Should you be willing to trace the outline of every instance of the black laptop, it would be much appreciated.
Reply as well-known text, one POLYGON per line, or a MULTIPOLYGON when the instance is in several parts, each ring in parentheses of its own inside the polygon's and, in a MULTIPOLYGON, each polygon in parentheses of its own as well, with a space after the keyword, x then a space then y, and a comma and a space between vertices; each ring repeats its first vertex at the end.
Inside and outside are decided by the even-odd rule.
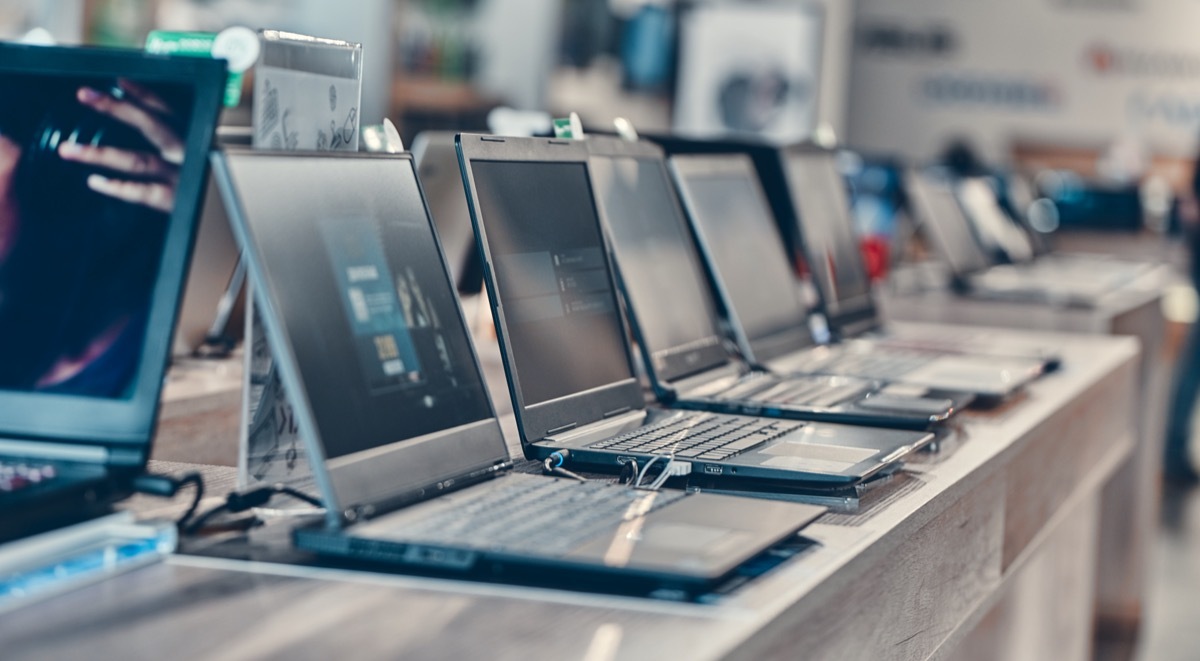
POLYGON ((797 281, 791 269, 768 202, 749 157, 743 154, 671 156, 670 165, 696 236, 731 323, 740 350, 754 363, 781 374, 832 374, 885 379, 943 393, 964 393, 994 401, 1005 398, 1042 373, 1042 361, 1023 358, 959 355, 922 350, 899 350, 856 341, 812 347, 807 324, 808 311, 798 304, 786 306, 782 303, 796 300, 797 281))
MULTIPOLYGON (((708 285, 705 270, 679 203, 660 148, 646 141, 634 142, 602 136, 588 138, 592 181, 614 259, 627 314, 652 385, 661 402, 679 406, 734 413, 779 415, 794 418, 923 430, 947 418, 957 410, 953 399, 887 394, 884 383, 851 377, 778 375, 749 366, 736 355, 722 333, 720 315, 708 285)), ((772 313, 789 308, 803 309, 797 295, 791 299, 763 309, 772 313)), ((805 333, 796 349, 814 344, 805 333)))
POLYGON ((0 45, 0 262, 0 541, 28 535, 102 514, 131 491, 131 481, 145 469, 157 418, 158 406, 207 169, 207 155, 221 101, 225 74, 222 62, 196 58, 168 58, 121 51, 0 45))
POLYGON ((459 148, 477 236, 483 250, 485 278, 519 428, 527 456, 539 458, 566 453, 570 463, 613 472, 628 464, 668 463, 678 476, 692 473, 826 488, 860 483, 934 438, 930 433, 647 407, 645 392, 637 379, 588 172, 588 148, 584 141, 466 135, 459 135, 459 148))
POLYGON ((605 580, 652 588, 704 589, 778 541, 788 538, 824 511, 816 507, 681 492, 638 489, 607 483, 516 473, 496 417, 410 157, 287 153, 227 152, 214 155, 214 167, 259 296, 265 330, 277 356, 279 373, 291 400, 327 513, 323 524, 295 531, 297 546, 320 554, 410 570, 430 570, 477 577, 552 575, 560 584, 605 580))

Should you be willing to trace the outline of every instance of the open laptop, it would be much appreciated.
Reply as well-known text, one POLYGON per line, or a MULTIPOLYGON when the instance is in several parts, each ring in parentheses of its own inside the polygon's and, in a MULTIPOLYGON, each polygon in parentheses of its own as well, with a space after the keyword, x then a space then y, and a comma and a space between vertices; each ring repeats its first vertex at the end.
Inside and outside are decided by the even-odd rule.
POLYGON ((791 211, 787 220, 795 224, 804 263, 820 292, 826 321, 835 335, 843 342, 872 342, 877 354, 918 349, 927 353, 1012 357, 1041 361, 1043 371, 1058 365, 1058 358, 1048 353, 1036 354, 1002 349, 987 343, 946 337, 939 335, 917 337, 890 332, 879 313, 850 212, 848 199, 835 152, 812 145, 791 145, 780 150, 779 155, 791 211))
MULTIPOLYGON (((662 149, 646 141, 634 142, 596 135, 588 139, 592 180, 602 220, 606 229, 627 314, 654 391, 663 403, 732 413, 767 414, 807 419, 923 430, 956 412, 956 401, 942 397, 919 397, 887 394, 876 381, 841 376, 781 376, 752 368, 739 358, 725 339, 717 306, 708 287, 706 275, 665 164, 662 149)), ((807 333, 803 339, 814 345, 807 333)))
POLYGON ((951 355, 919 350, 895 350, 854 342, 811 347, 806 324, 807 310, 795 300, 796 283, 765 195, 758 182, 752 161, 742 153, 711 155, 676 155, 669 162, 697 239, 731 323, 739 348, 752 363, 778 373, 823 373, 887 379, 928 389, 968 393, 990 401, 1006 397, 1042 373, 1042 362, 1028 359, 951 355))
POLYGON ((482 288, 482 273, 455 147, 455 133, 443 131, 426 131, 417 135, 413 141, 412 152, 417 164, 419 181, 432 215, 458 291, 467 294, 479 293, 482 288))
POLYGON ((1011 270, 1035 281, 1042 279, 1056 281, 1056 286, 1069 286, 1087 292, 1091 287, 1100 290, 1119 288, 1150 271, 1153 266, 1147 263, 1120 259, 1113 256, 1078 254, 1046 253, 1043 246, 1036 242, 1005 206, 992 180, 984 176, 959 177, 955 183, 955 191, 965 217, 975 230, 977 239, 993 254, 1002 256, 993 268, 1001 272, 1011 270))
POLYGON ((137 52, 0 45, 0 174, 0 513, 0 541, 40 532, 102 514, 117 500, 131 493, 133 479, 144 471, 150 450, 181 292, 191 252, 211 141, 223 91, 224 65, 211 59, 154 57, 137 52), (137 162, 154 167, 155 175, 128 173, 137 162))
POLYGON ((912 168, 905 172, 905 183, 911 210, 937 252, 950 269, 954 287, 975 297, 1018 302, 1030 302, 1086 308, 1094 307, 1102 298, 1112 293, 1128 280, 1123 277, 1116 280, 1105 277, 1103 269, 1089 269, 1083 272, 1049 274, 1021 264, 997 265, 980 240, 964 209, 964 203, 972 205, 978 215, 989 216, 1002 212, 979 191, 977 186, 969 186, 965 196, 960 196, 957 182, 946 173, 912 168))
POLYGON ((643 467, 657 458, 670 460, 679 474, 701 473, 721 477, 773 481, 795 487, 831 488, 860 483, 934 438, 930 433, 880 429, 647 407, 645 394, 637 379, 588 174, 588 150, 585 141, 536 138, 509 138, 460 134, 459 146, 477 237, 483 249, 485 278, 518 425, 527 456, 541 458, 567 451, 570 462, 612 472, 632 461, 643 467))
POLYGON ((584 482, 514 472, 423 196, 411 156, 225 152, 214 155, 214 166, 259 296, 263 318, 326 509, 325 523, 295 531, 295 545, 320 554, 413 570, 435 570, 467 576, 541 574, 551 571, 563 583, 604 579, 642 585, 703 589, 724 577, 739 565, 811 522, 823 509, 798 504, 630 488, 597 481, 584 482))

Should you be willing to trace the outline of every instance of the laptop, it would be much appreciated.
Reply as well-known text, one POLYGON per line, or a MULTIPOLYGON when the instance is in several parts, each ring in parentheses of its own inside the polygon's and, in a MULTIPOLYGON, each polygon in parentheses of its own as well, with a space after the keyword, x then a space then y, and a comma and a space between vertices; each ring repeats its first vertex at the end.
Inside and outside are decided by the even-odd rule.
POLYGON ((1112 293, 1129 279, 1124 273, 1115 278, 1106 277, 1103 269, 1087 269, 1083 271, 1050 273, 1020 264, 998 264, 980 240, 964 209, 964 205, 970 205, 979 217, 989 217, 1002 212, 975 186, 968 186, 964 196, 958 188, 958 183, 946 173, 930 170, 909 169, 904 176, 911 210, 937 252, 950 269, 953 285, 959 291, 980 298, 1017 302, 1029 302, 1088 308, 1094 307, 1104 297, 1112 293))
MULTIPOLYGON (((1011 270, 1033 280, 1046 279, 1055 281, 1058 287, 1065 281, 1075 288, 1106 290, 1120 288, 1152 269, 1150 264, 1101 255, 1069 254, 1047 254, 1005 207, 991 178, 981 176, 959 177, 955 183, 955 191, 961 205, 964 216, 976 231, 976 236, 991 253, 1001 256, 993 268, 1003 271, 1011 270)), ((1018 197, 1022 193, 1018 185, 1018 197)))
POLYGON ((476 294, 482 290, 482 273, 454 143, 456 133, 443 131, 425 131, 416 136, 412 145, 412 152, 417 164, 419 181, 432 215, 458 291, 465 294, 476 294))
POLYGON ((846 188, 838 166, 835 152, 812 145, 793 145, 779 150, 780 166, 784 172, 790 211, 786 221, 793 223, 800 240, 801 257, 820 292, 826 321, 835 335, 843 342, 871 342, 876 355, 897 351, 906 353, 915 349, 934 354, 1012 357, 1041 361, 1043 371, 1053 369, 1060 360, 1054 355, 1006 351, 988 343, 952 338, 940 335, 918 337, 890 332, 879 313, 850 212, 846 188))
POLYGON ((991 401, 1005 398, 1042 373, 1041 361, 1018 358, 959 356, 919 350, 892 350, 856 342, 811 346, 806 325, 807 310, 794 302, 797 286, 765 195, 758 182, 752 161, 744 154, 676 155, 669 162, 698 242, 729 318, 740 351, 753 363, 777 373, 832 374, 887 379, 925 389, 966 393, 991 401))
POLYGON ((824 511, 818 507, 671 491, 659 491, 515 472, 457 301, 445 259, 418 184, 410 155, 384 155, 221 152, 214 155, 214 167, 259 296, 265 331, 277 354, 279 374, 289 394, 326 511, 323 523, 294 531, 295 546, 321 555, 411 571, 432 571, 465 577, 553 575, 561 584, 604 580, 651 588, 705 589, 777 542, 790 537, 824 511))
POLYGON ((0 541, 54 529, 106 513, 116 501, 131 493, 133 479, 144 472, 157 419, 159 400, 196 227, 197 211, 207 170, 207 158, 223 92, 224 66, 215 60, 153 56, 135 52, 0 44, 0 97, 9 101, 0 112, 0 513, 0 541), (130 175, 130 162, 150 165, 155 175, 130 175))
POLYGON ((478 241, 483 249, 485 279, 518 426, 527 458, 569 455, 568 462, 600 471, 616 471, 630 462, 643 467, 665 460, 679 476, 697 473, 719 477, 769 481, 794 487, 833 488, 862 482, 933 439, 932 433, 864 428, 819 423, 650 407, 634 370, 631 353, 589 177, 587 144, 583 141, 536 138, 514 138, 460 134, 459 148, 478 241))
MULTIPOLYGON (((734 413, 777 415, 805 419, 923 430, 946 419, 957 410, 956 401, 942 397, 919 397, 888 394, 879 381, 837 376, 781 376, 747 366, 725 340, 716 303, 708 287, 706 275, 665 164, 662 149, 646 141, 634 142, 594 135, 588 139, 592 183, 608 238, 623 300, 650 382, 660 401, 676 406, 734 413)), ((790 303, 800 309, 799 300, 790 303)), ((802 338, 813 344, 807 334, 802 338)))

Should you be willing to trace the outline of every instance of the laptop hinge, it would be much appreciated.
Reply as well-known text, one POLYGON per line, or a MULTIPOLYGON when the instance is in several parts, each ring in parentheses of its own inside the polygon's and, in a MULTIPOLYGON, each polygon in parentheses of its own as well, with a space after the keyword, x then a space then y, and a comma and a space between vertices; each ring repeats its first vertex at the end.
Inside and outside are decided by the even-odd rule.
MULTIPOLYGON (((545 434, 547 437, 555 435, 564 432, 568 431, 577 427, 578 422, 572 422, 565 425, 548 430, 545 434)), ((606 413, 605 417, 608 417, 606 413)))
POLYGON ((343 510, 343 520, 347 523, 369 518, 441 496, 491 479, 512 469, 516 465, 510 460, 504 460, 490 466, 412 489, 403 493, 381 499, 374 503, 353 504, 343 510))
POLYGON ((121 448, 109 448, 107 464, 111 466, 124 467, 128 467, 141 466, 144 462, 144 458, 143 454, 140 450, 121 448))
POLYGON ((603 418, 607 419, 615 416, 623 414, 633 409, 629 406, 625 406, 614 410, 607 412, 603 414, 603 418))

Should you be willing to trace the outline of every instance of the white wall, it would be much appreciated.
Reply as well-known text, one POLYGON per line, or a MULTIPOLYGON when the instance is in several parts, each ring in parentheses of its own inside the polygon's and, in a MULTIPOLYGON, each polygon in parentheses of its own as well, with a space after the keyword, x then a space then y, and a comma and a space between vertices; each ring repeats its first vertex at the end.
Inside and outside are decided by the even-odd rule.
POLYGON ((1120 136, 1135 136, 1159 154, 1191 155, 1200 129, 1200 1, 1186 0, 858 0, 857 40, 853 51, 848 113, 848 142, 856 147, 923 158, 934 156, 952 136, 967 136, 994 160, 1006 158, 1011 139, 1088 147, 1101 147, 1120 136), (893 25, 909 36, 905 47, 868 48, 864 45, 863 30, 893 25))

